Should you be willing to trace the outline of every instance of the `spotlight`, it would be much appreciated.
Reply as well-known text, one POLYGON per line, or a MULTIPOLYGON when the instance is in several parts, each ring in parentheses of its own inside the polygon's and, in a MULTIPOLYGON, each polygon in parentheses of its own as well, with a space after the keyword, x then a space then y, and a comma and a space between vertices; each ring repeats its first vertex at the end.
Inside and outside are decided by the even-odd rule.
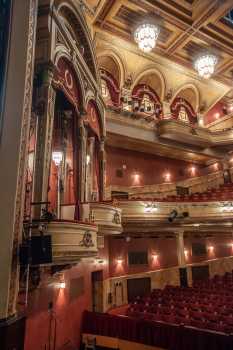
POLYGON ((173 220, 177 217, 178 213, 177 210, 173 209, 169 215, 168 220, 169 222, 173 222, 173 220))

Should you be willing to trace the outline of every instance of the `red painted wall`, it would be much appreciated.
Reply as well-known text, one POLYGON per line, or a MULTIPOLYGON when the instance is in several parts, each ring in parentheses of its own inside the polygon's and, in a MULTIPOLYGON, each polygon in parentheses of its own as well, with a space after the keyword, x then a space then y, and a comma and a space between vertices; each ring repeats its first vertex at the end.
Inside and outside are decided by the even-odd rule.
POLYGON ((221 235, 218 236, 220 237, 197 238, 194 237, 185 239, 184 241, 185 245, 185 249, 187 252, 186 263, 197 263, 206 260, 225 257, 233 255, 233 246, 232 248, 233 239, 225 237, 221 237, 221 235), (197 242, 205 244, 207 248, 207 254, 204 256, 196 256, 192 254, 192 244, 193 242, 197 242), (213 246, 213 249, 209 248, 213 246))
POLYGON ((177 266, 177 260, 176 239, 174 238, 163 239, 149 238, 131 238, 131 242, 128 242, 124 239, 115 239, 112 236, 109 243, 109 255, 111 263, 109 267, 111 277, 129 274, 141 273, 145 272, 174 266, 177 266), (144 251, 148 250, 148 264, 146 267, 145 265, 133 267, 128 265, 128 251, 144 251), (118 262, 120 258, 122 262, 118 262))
POLYGON ((225 116, 226 114, 225 112, 224 114, 223 108, 225 105, 220 101, 219 101, 208 111, 204 117, 204 125, 207 125, 225 116))
MULTIPOLYGON (((103 277, 105 280, 108 276, 108 245, 106 240, 105 248, 101 250, 99 256, 105 260, 106 264, 101 264, 90 262, 91 258, 87 263, 82 261, 64 273, 64 278, 66 285, 66 289, 59 289, 54 283, 51 283, 51 276, 44 274, 40 287, 29 295, 29 305, 27 311, 28 316, 26 329, 25 350, 49 350, 48 343, 50 316, 48 309, 48 305, 52 300, 54 315, 57 321, 56 342, 56 350, 61 348, 66 344, 72 344, 76 349, 80 340, 81 322, 83 310, 92 310, 92 293, 91 272, 96 271, 103 270, 103 277), (70 296, 69 285, 71 279, 75 279, 80 277, 84 277, 84 293, 79 297, 70 302, 70 296)), ((53 320, 52 327, 52 339, 54 334, 55 324, 53 320)), ((53 348, 51 341, 51 350, 53 348)))
MULTIPOLYGON (((171 174, 171 178, 170 182, 173 182, 185 179, 194 175, 191 172, 192 163, 174 159, 157 156, 134 151, 111 147, 106 147, 107 161, 107 174, 106 179, 107 185, 130 186, 138 186, 149 185, 166 182, 165 179, 165 174, 169 173, 171 174), (116 172, 117 169, 122 169, 123 165, 126 165, 126 169, 123 172, 123 177, 117 177, 116 172)), ((196 170, 195 172, 195 176, 199 176, 203 174, 204 168, 199 165, 194 165, 196 170)))

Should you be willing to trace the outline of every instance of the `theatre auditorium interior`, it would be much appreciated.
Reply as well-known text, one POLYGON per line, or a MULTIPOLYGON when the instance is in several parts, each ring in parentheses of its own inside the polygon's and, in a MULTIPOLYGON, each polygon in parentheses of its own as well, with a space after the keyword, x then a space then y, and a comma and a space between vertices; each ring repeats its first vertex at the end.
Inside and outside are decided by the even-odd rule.
POLYGON ((0 350, 233 350, 233 0, 0 0, 0 350))

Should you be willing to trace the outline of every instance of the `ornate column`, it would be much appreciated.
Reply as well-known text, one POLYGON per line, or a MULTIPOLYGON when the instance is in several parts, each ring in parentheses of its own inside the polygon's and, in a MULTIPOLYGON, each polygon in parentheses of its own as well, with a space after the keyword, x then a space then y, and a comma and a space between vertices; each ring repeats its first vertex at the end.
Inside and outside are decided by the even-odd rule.
POLYGON ((78 177, 76 182, 78 186, 78 188, 77 192, 79 201, 81 202, 85 201, 85 188, 86 168, 86 157, 87 137, 83 117, 84 116, 80 115, 78 121, 78 171, 76 175, 78 177))
MULTIPOLYGON (((34 195, 33 202, 46 202, 48 195, 48 183, 50 170, 51 158, 51 152, 53 132, 53 127, 55 107, 55 100, 56 92, 52 86, 52 82, 54 67, 50 64, 46 64, 41 67, 40 73, 39 73, 42 79, 42 86, 38 90, 38 94, 36 100, 36 104, 37 112, 39 115, 37 142, 36 149, 36 155, 35 168, 36 170, 34 184, 34 195)), ((40 217, 42 207, 45 206, 36 205, 33 209, 33 213, 34 217, 40 217)))
POLYGON ((226 156, 226 158, 222 160, 221 165, 222 163, 223 175, 224 183, 227 183, 232 182, 231 173, 230 168, 229 161, 226 156))
POLYGON ((181 267, 185 265, 186 264, 185 260, 184 245, 184 231, 182 230, 175 232, 177 244, 177 251, 178 265, 181 267))
POLYGON ((12 348, 23 348, 24 328, 24 322, 17 320, 16 313, 16 306, 18 293, 19 277, 18 249, 22 236, 27 160, 31 111, 34 68, 34 56, 36 35, 37 11, 37 0, 26 0, 22 2, 16 1, 12 1, 11 32, 11 39, 9 42, 9 54, 6 81, 4 88, 5 96, 4 95, 3 122, 0 139, 1 144, 0 151, 0 162, 1 166, 0 179, 0 191, 1 195, 0 208, 1 236, 0 234, 0 264, 1 268, 0 277, 0 350, 12 348))
POLYGON ((92 200, 91 196, 93 191, 93 175, 94 171, 95 153, 94 155, 95 149, 94 150, 95 144, 95 138, 93 137, 89 137, 88 140, 88 151, 86 157, 86 199, 87 201, 91 201, 92 200), (89 156, 89 160, 88 158, 87 156, 89 156))
POLYGON ((105 140, 103 137, 100 142, 100 182, 99 197, 100 201, 104 200, 105 199, 105 195, 106 177, 106 159, 105 144, 105 140))
POLYGON ((170 102, 167 101, 163 101, 163 119, 170 119, 171 117, 170 102))

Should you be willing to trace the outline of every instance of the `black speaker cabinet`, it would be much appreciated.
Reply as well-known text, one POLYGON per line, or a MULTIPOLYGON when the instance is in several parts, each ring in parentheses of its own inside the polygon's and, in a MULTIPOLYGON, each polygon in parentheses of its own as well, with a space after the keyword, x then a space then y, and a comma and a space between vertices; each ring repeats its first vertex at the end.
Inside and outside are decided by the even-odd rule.
POLYGON ((180 278, 180 286, 182 287, 186 287, 188 286, 187 273, 187 269, 185 268, 179 268, 180 278))
POLYGON ((51 235, 42 235, 40 236, 32 236, 31 239, 31 264, 33 265, 46 264, 52 263, 52 246, 51 235))

